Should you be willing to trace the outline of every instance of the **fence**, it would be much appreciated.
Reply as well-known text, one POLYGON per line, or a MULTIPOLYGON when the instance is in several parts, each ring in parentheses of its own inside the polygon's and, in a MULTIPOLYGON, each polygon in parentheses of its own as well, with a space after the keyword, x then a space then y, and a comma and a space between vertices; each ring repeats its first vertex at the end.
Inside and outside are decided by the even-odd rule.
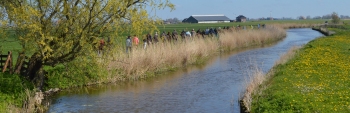
POLYGON ((0 69, 2 69, 3 74, 8 69, 10 74, 14 73, 13 72, 13 66, 12 53, 10 50, 6 56, 6 54, 2 55, 4 54, 0 54, 0 69))
POLYGON ((13 61, 12 52, 10 51, 9 50, 8 54, 1 54, 0 52, 0 68, 2 73, 6 72, 7 71, 11 74, 15 73, 16 74, 24 75, 26 73, 29 63, 28 64, 29 59, 23 52, 19 54, 18 58, 17 59, 16 65, 14 67, 13 65, 13 61))

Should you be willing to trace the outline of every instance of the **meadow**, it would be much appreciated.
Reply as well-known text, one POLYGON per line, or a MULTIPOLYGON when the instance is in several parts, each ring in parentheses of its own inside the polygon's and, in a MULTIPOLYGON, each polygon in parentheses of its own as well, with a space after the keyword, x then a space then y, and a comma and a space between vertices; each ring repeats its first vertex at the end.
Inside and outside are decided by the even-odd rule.
MULTIPOLYGON (((278 27, 270 27, 266 29, 238 31, 228 31, 220 35, 220 39, 216 37, 203 39, 199 38, 185 41, 179 41, 176 43, 161 43, 149 46, 146 50, 140 49, 134 49, 130 55, 125 54, 125 37, 131 34, 123 34, 126 36, 114 37, 114 45, 112 51, 108 53, 114 56, 104 56, 96 62, 90 60, 84 65, 77 65, 77 62, 83 62, 80 58, 72 62, 52 67, 47 67, 43 68, 48 72, 47 86, 43 89, 46 90, 53 88, 66 88, 79 87, 92 84, 96 84, 112 82, 119 82, 127 80, 137 80, 152 77, 164 71, 169 71, 189 65, 204 63, 207 58, 220 52, 228 51, 241 48, 269 43, 282 39, 285 35, 285 31, 278 27)), ((24 89, 34 89, 33 85, 24 78, 17 75, 11 75, 7 73, 0 73, 0 85, 1 89, 0 95, 0 99, 5 101, 0 102, 0 112, 9 110, 9 108, 16 109, 9 106, 16 106, 18 107, 29 101, 33 97, 33 93, 28 92, 24 89)), ((278 25, 289 22, 288 26, 300 26, 309 27, 306 25, 321 24, 325 21, 323 20, 315 20, 311 21, 258 21, 242 23, 228 23, 206 24, 187 24, 165 25, 159 26, 159 31, 171 31, 175 29, 181 31, 184 29, 204 29, 210 27, 218 27, 244 25, 271 24, 278 25)), ((8 51, 13 51, 14 55, 13 56, 15 60, 19 52, 22 50, 17 37, 13 34, 8 37, 1 39, 0 52, 5 53, 8 51)), ((34 107, 32 106, 23 107, 24 110, 34 107)))
POLYGON ((264 77, 262 77, 257 74, 257 79, 261 79, 260 84, 253 86, 257 89, 252 90, 251 101, 249 108, 250 112, 323 112, 350 112, 350 93, 349 89, 350 83, 350 68, 349 70, 350 62, 350 26, 346 26, 345 28, 339 29, 330 29, 336 32, 336 34, 332 36, 318 38, 310 42, 299 49, 290 51, 288 55, 281 58, 282 63, 276 63, 275 67, 264 77))

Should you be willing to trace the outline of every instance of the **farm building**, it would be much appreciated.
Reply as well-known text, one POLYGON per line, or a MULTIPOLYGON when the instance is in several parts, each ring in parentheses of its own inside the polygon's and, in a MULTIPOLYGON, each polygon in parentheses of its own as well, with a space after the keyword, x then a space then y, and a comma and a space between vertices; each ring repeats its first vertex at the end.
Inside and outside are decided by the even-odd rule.
POLYGON ((190 16, 190 17, 183 20, 182 22, 185 23, 224 23, 228 22, 226 23, 230 22, 230 19, 224 15, 194 15, 190 16))
POLYGON ((240 16, 236 17, 236 22, 246 22, 246 17, 242 15, 238 15, 240 16))

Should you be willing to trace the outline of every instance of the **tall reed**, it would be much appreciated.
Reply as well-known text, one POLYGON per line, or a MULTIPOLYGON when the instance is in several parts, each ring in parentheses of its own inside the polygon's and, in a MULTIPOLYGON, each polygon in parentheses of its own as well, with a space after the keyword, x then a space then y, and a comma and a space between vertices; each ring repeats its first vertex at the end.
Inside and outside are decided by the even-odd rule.
POLYGON ((145 50, 140 47, 136 48, 134 47, 132 52, 129 54, 127 54, 123 51, 116 52, 114 56, 115 61, 109 62, 108 66, 110 70, 117 70, 118 72, 111 75, 110 79, 115 80, 126 79, 133 80, 147 77, 150 73, 160 71, 165 71, 170 69, 184 66, 198 62, 198 60, 207 58, 211 55, 219 52, 220 51, 227 51, 231 50, 255 45, 259 45, 282 39, 285 37, 286 33, 282 28, 272 26, 268 26, 264 29, 246 30, 238 30, 240 31, 232 30, 222 32, 219 37, 208 37, 203 39, 202 37, 195 37, 191 39, 184 41, 180 41, 168 43, 169 42, 160 42, 156 44, 148 45, 147 49, 145 50))

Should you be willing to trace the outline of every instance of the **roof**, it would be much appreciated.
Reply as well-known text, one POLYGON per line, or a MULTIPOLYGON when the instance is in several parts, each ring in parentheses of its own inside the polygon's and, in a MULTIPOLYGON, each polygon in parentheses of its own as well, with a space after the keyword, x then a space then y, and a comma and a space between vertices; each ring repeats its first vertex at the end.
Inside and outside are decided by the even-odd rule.
POLYGON ((222 21, 230 21, 230 19, 224 15, 192 15, 192 17, 199 21, 219 21, 217 20, 222 21))
POLYGON ((239 17, 235 17, 237 18, 246 19, 246 17, 242 15, 237 16, 239 17))

